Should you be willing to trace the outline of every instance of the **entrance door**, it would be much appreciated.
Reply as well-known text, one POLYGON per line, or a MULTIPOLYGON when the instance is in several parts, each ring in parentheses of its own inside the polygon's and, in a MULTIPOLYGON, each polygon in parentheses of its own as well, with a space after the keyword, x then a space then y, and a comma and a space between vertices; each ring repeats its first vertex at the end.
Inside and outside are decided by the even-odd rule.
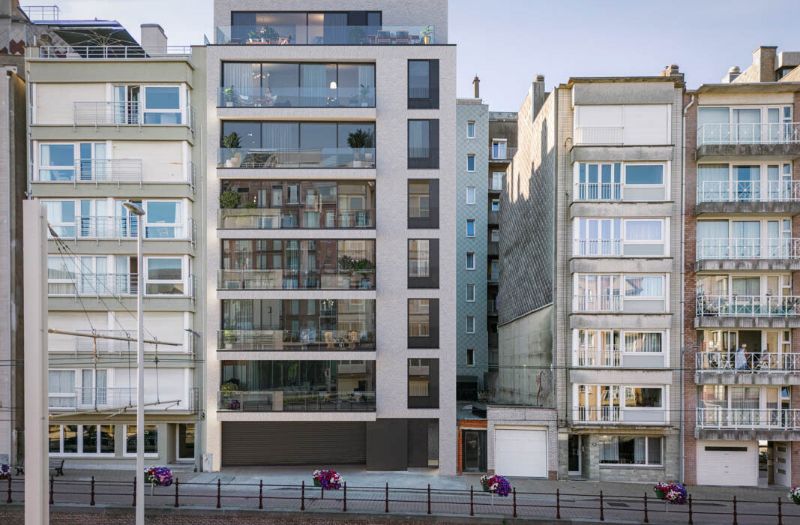
POLYGON ((462 462, 464 472, 486 472, 486 431, 482 430, 464 430, 462 433, 462 444, 463 448, 462 453, 463 457, 462 462))
POLYGON ((568 467, 570 475, 579 476, 581 475, 581 448, 582 440, 580 435, 570 435, 568 441, 568 467))
POLYGON ((790 444, 787 442, 772 442, 774 462, 773 463, 773 483, 780 486, 791 487, 791 457, 790 444))

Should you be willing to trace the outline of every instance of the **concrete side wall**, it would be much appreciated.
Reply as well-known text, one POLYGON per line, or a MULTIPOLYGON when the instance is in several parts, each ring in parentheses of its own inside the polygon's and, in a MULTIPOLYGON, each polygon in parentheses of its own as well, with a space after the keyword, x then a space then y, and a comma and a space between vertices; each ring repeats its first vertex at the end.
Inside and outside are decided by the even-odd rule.
POLYGON ((497 390, 493 401, 497 403, 539 407, 551 407, 553 402, 552 358, 553 340, 553 318, 554 310, 552 305, 548 305, 527 315, 499 327, 499 342, 500 346, 497 390))

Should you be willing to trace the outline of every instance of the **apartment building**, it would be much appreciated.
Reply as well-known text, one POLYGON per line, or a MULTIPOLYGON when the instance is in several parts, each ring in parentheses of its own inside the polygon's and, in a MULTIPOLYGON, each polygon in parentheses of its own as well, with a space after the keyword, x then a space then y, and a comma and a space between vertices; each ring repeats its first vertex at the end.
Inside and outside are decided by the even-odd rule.
POLYGON ((204 298, 194 274, 203 275, 203 188, 195 176, 202 130, 196 126, 196 106, 203 115, 205 74, 203 50, 169 48, 163 31, 158 25, 143 25, 141 44, 115 21, 50 20, 33 23, 46 31, 28 51, 26 66, 29 125, 29 162, 28 195, 43 204, 49 224, 48 257, 48 345, 49 455, 85 464, 108 465, 132 460, 136 450, 136 293, 141 286, 144 296, 146 462, 157 463, 194 462, 202 372, 197 362, 204 298), (143 266, 137 265, 137 236, 143 239, 143 266), (125 207, 124 203, 133 202, 145 212, 140 218, 125 207))
POLYGON ((208 225, 206 348, 206 437, 204 467, 210 470, 242 465, 364 465, 369 469, 437 468, 444 474, 455 473, 456 315, 455 171, 455 47, 447 44, 447 0, 397 2, 308 0, 291 4, 274 0, 217 0, 214 5, 215 43, 208 47, 207 94, 206 214, 218 222, 208 225))
MULTIPOLYGON (((495 466, 536 472, 543 477, 650 481, 679 478, 680 376, 680 317, 673 312, 681 300, 680 245, 681 198, 682 76, 674 65, 655 77, 572 78, 547 95, 540 80, 534 82, 519 115, 519 150, 513 162, 503 200, 501 251, 503 270, 500 291, 500 353, 499 393, 520 405, 555 409, 555 413, 521 408, 494 410, 504 425, 515 419, 515 435, 501 438, 528 452, 528 464, 506 457, 500 449, 503 443, 495 436, 495 466)), ((498 426, 489 407, 489 428, 498 426)))
POLYGON ((800 225, 800 185, 797 181, 800 164, 800 130, 796 116, 800 107, 800 52, 778 52, 775 47, 762 46, 755 50, 752 64, 743 71, 733 66, 719 84, 705 84, 686 95, 685 332, 685 391, 687 423, 685 433, 686 481, 690 483, 724 485, 795 485, 800 483, 800 357, 800 312, 797 297, 800 289, 798 229, 800 225))

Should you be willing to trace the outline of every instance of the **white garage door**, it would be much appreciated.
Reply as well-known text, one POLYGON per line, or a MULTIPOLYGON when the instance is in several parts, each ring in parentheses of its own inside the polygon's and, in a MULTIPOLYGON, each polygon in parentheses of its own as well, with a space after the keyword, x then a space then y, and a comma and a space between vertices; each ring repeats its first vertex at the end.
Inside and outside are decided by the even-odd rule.
POLYGON ((495 460, 495 473, 506 476, 547 477, 547 435, 545 430, 529 429, 496 429, 495 434, 494 456, 495 460))
POLYGON ((758 446, 756 442, 718 441, 698 441, 697 446, 697 459, 696 464, 698 484, 715 485, 758 486, 758 446))

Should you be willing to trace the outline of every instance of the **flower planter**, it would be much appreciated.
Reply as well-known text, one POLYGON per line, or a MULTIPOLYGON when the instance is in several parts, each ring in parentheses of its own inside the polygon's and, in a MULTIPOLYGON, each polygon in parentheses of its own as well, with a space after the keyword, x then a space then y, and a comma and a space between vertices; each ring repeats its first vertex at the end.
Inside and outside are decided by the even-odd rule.
POLYGON ((505 477, 498 475, 493 475, 491 476, 485 475, 480 478, 480 482, 484 491, 501 497, 507 497, 512 490, 511 485, 505 477))
POLYGON ((312 475, 313 481, 315 487, 320 487, 324 490, 340 490, 343 481, 340 475, 336 471, 327 469, 321 469, 319 470, 315 470, 312 475))
POLYGON ((795 504, 800 505, 800 486, 793 486, 788 494, 789 499, 793 501, 795 504))
POLYGON ((6 480, 10 478, 11 476, 11 469, 10 465, 6 464, 0 464, 0 480, 6 480))
POLYGON ((682 504, 686 503, 688 496, 688 492, 683 484, 676 482, 660 482, 654 486, 654 492, 657 498, 671 504, 682 504))

